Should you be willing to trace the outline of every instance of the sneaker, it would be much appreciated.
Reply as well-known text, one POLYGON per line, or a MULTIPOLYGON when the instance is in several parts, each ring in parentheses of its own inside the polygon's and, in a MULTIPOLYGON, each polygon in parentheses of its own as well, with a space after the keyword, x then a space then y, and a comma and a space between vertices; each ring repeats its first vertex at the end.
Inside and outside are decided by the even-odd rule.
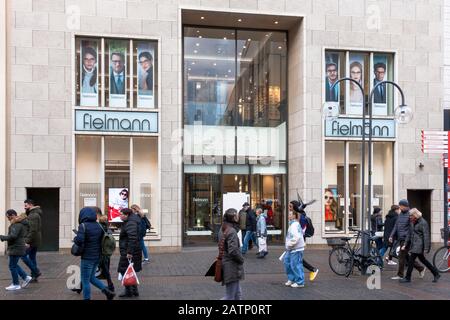
POLYGON ((144 264, 146 264, 150 263, 149 259, 145 259, 141 262, 144 264))
POLYGON ((397 263, 396 262, 392 260, 388 260, 388 263, 386 264, 391 265, 397 265, 397 263))
POLYGON ((27 276, 25 280, 23 282, 21 286, 23 288, 27 287, 30 282, 31 282, 32 278, 31 276, 27 276))
POLYGON ((398 280, 403 279, 403 278, 399 276, 395 276, 390 279, 394 280, 398 280))
POLYGON ((303 288, 304 286, 304 284, 300 284, 294 283, 290 286, 293 288, 303 288))
POLYGON ((423 270, 419 272, 419 277, 423 279, 424 278, 426 269, 424 268, 423 270))
POLYGON ((412 280, 405 278, 403 278, 398 281, 401 283, 410 283, 411 281, 412 280))
POLYGON ((294 283, 293 282, 289 280, 289 282, 288 280, 285 284, 286 286, 290 286, 294 283))
POLYGON ((440 274, 437 274, 433 277, 435 278, 431 281, 434 283, 438 282, 439 278, 441 277, 440 274))
POLYGON ((319 269, 317 269, 313 272, 310 272, 310 280, 311 282, 314 281, 317 276, 317 275, 319 271, 319 269))
POLYGON ((22 288, 20 287, 22 286, 18 285, 11 284, 11 285, 5 288, 8 291, 14 291, 19 290, 22 288))

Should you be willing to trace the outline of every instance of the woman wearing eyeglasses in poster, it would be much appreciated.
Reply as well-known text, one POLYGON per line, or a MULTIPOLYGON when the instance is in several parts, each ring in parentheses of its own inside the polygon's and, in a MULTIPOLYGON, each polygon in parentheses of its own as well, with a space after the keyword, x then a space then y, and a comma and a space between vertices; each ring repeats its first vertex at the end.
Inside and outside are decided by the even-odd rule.
POLYGON ((84 94, 89 93, 97 93, 97 54, 95 50, 91 47, 83 47, 82 50, 82 89, 81 89, 84 94))
MULTIPOLYGON (((356 80, 359 84, 363 85, 362 76, 363 68, 361 63, 357 61, 355 61, 350 64, 350 75, 351 79, 356 80)), ((361 104, 362 107, 363 100, 363 96, 361 91, 357 84, 353 82, 351 82, 350 89, 350 102, 353 104, 361 104)))
POLYGON ((121 222, 120 217, 120 210, 126 208, 128 208, 128 190, 125 188, 121 189, 110 189, 110 199, 108 210, 108 217, 110 222, 121 222), (112 197, 111 191, 115 191, 117 190, 121 190, 116 196, 112 197))
POLYGON ((325 222, 335 222, 335 227, 339 229, 342 228, 342 217, 339 211, 337 199, 332 190, 328 189, 325 189, 324 202, 325 200, 325 222))

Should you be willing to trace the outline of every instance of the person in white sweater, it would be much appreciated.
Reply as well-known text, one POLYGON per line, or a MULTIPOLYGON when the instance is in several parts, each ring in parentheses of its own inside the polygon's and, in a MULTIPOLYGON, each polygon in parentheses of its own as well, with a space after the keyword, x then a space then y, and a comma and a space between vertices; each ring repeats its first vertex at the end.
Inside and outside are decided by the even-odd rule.
POLYGON ((303 255, 305 246, 303 235, 300 224, 298 221, 298 213, 294 211, 289 211, 289 228, 286 237, 285 245, 286 251, 284 257, 284 261, 285 269, 287 274, 288 280, 285 285, 295 288, 299 288, 304 287, 303 255))

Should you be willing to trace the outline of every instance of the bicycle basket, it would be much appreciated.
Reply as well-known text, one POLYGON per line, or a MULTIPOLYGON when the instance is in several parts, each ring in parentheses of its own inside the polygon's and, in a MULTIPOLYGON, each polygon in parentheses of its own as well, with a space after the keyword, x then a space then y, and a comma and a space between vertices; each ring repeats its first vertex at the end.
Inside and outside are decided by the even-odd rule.
POLYGON ((328 246, 335 247, 339 246, 343 246, 347 243, 345 241, 340 238, 326 238, 328 246))

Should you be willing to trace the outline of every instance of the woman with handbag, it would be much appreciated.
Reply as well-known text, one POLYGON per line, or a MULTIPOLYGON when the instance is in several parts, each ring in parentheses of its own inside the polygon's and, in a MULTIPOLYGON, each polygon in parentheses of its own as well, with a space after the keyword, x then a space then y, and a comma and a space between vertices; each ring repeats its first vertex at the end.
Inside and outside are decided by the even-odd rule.
MULTIPOLYGON (((141 218, 130 209, 128 207, 120 210, 120 219, 124 222, 121 228, 119 239, 120 258, 118 267, 118 271, 123 277, 131 261, 133 265, 135 272, 138 272, 142 270, 142 252, 139 240, 141 218)), ((139 296, 137 285, 125 286, 124 292, 118 296, 120 297, 128 297, 139 296)))
POLYGON ((222 285, 226 285, 226 296, 221 300, 242 300, 242 295, 239 281, 244 279, 244 269, 243 267, 244 259, 240 249, 239 240, 237 235, 237 231, 240 230, 239 220, 239 216, 236 209, 230 208, 224 213, 224 220, 219 235, 219 250, 223 252, 219 252, 219 256, 223 253, 222 262, 222 273, 223 271, 222 285))
POLYGON ((115 294, 108 289, 95 275, 102 253, 102 241, 104 233, 103 229, 97 222, 97 216, 95 210, 91 207, 85 207, 80 211, 79 218, 79 225, 77 235, 73 240, 74 246, 72 249, 72 254, 81 255, 81 261, 80 265, 83 296, 84 300, 90 300, 91 296, 91 291, 90 284, 92 284, 104 293, 108 300, 112 300, 114 298, 115 294))

